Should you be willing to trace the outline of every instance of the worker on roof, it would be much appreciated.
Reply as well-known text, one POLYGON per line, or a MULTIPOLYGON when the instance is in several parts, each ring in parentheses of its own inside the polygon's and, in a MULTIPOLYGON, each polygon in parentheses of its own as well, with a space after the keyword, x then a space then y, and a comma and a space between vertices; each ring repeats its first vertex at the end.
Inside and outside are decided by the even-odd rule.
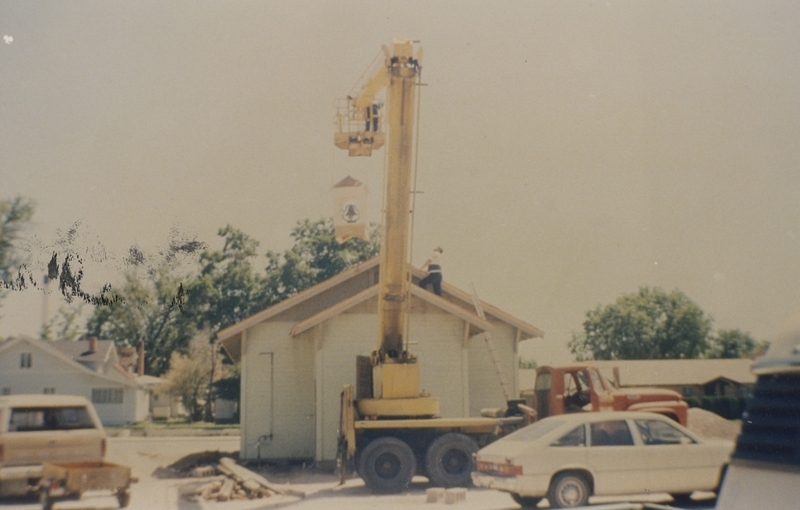
POLYGON ((441 247, 437 246, 434 249, 428 259, 422 267, 427 270, 427 276, 419 281, 419 286, 425 289, 429 283, 433 286, 433 291, 437 296, 441 296, 442 269, 441 262, 441 256, 443 252, 441 247))

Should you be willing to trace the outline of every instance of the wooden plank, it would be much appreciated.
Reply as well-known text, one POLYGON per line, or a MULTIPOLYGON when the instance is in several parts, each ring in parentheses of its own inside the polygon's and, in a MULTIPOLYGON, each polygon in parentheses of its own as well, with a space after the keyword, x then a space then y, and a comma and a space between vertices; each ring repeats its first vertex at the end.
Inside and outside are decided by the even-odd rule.
POLYGON ((263 487, 281 495, 292 496, 303 498, 305 497, 305 492, 295 490, 274 485, 265 478, 239 465, 232 458, 222 458, 220 461, 220 467, 226 469, 232 473, 235 478, 243 484, 251 481, 257 483, 263 487))
POLYGON ((230 500, 233 492, 235 483, 233 479, 229 478, 223 481, 223 484, 219 491, 217 495, 217 501, 226 501, 230 500))

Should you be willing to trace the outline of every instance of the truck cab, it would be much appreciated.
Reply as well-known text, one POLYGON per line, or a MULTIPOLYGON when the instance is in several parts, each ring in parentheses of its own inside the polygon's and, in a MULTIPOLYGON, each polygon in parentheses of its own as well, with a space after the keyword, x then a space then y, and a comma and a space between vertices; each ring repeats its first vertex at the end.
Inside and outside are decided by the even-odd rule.
POLYGON ((584 363, 561 366, 543 366, 536 369, 536 379, 531 406, 536 412, 537 419, 560 414, 588 411, 650 411, 665 415, 685 426, 687 422, 687 404, 676 391, 657 388, 641 388, 625 389, 619 388, 602 374, 596 366, 590 363, 584 363))
POLYGON ((43 464, 51 462, 94 462, 103 460, 106 450, 106 435, 95 409, 87 399, 79 396, 61 395, 13 395, 0 397, 0 497, 23 495, 34 489, 42 475, 43 464))

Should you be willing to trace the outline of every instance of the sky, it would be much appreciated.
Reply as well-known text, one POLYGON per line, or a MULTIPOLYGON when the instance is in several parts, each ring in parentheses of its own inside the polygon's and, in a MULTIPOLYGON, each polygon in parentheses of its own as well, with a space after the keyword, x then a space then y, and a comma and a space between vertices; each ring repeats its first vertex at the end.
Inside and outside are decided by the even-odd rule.
MULTIPOLYGON (((800 3, 789 1, 346 1, 66 1, 4 0, 0 12, 0 200, 22 195, 37 201, 36 215, 20 243, 33 273, 42 275, 53 252, 81 255, 87 292, 119 282, 132 246, 157 262, 173 240, 197 240, 219 249, 218 229, 231 224, 259 240, 261 253, 291 247, 290 230, 300 220, 333 216, 331 186, 349 174, 369 187, 373 222, 379 221, 384 151, 367 158, 351 158, 333 145, 334 101, 352 92, 379 53, 396 35, 418 40, 424 49, 417 152, 417 188, 411 261, 420 266, 433 246, 443 246, 444 280, 468 291, 471 283, 484 300, 545 331, 545 339, 525 342, 520 353, 543 363, 570 360, 567 344, 590 310, 646 286, 682 291, 713 318, 715 329, 742 329, 760 340, 770 340, 800 307, 800 3)), ((0 309, 0 336, 39 333, 44 307, 41 289, 9 292, 0 309)), ((52 317, 65 302, 51 292, 45 311, 52 317)))

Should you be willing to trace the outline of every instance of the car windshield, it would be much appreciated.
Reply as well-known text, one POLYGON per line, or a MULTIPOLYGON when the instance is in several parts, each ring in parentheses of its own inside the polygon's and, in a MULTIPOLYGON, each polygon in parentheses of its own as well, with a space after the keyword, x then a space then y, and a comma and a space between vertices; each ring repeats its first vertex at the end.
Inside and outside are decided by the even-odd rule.
POLYGON ((42 408, 12 408, 8 431, 45 431, 79 429, 90 429, 95 427, 86 407, 46 407, 42 408))
POLYGON ((564 422, 560 420, 543 420, 527 426, 505 437, 504 439, 514 441, 533 441, 539 438, 561 426, 564 422))

